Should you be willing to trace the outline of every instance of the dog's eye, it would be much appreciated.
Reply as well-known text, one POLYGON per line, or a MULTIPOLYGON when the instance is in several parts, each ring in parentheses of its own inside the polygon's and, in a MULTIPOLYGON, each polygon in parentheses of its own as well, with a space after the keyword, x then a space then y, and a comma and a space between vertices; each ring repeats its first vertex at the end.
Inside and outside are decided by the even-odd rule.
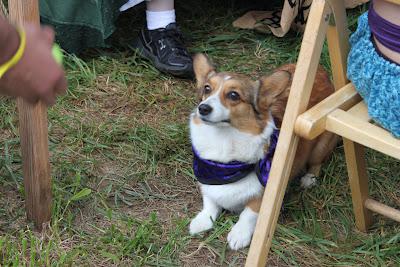
POLYGON ((240 100, 240 96, 237 92, 233 91, 230 91, 229 93, 228 91, 227 98, 233 101, 237 101, 240 100))
POLYGON ((209 85, 205 85, 204 88, 204 94, 209 94, 211 91, 211 87, 209 85))

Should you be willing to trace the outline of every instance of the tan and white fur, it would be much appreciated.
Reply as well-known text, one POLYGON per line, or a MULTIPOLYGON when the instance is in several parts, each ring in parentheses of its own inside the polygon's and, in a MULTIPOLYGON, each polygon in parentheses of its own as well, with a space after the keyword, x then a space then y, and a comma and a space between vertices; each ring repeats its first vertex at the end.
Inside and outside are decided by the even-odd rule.
MULTIPOLYGON (((194 57, 194 69, 196 77, 200 103, 190 118, 190 131, 192 144, 202 158, 225 163, 236 160, 248 163, 255 163, 263 157, 268 148, 271 134, 276 127, 280 127, 283 117, 295 68, 294 64, 285 65, 278 69, 270 75, 255 80, 243 75, 226 72, 218 73, 205 55, 199 54, 194 57)), ((255 227, 264 187, 260 183, 254 171, 244 178, 234 183, 222 185, 211 185, 199 184, 203 199, 203 208, 190 223, 189 230, 192 235, 211 229, 215 221, 223 209, 240 213, 239 220, 233 227, 228 235, 228 242, 231 249, 236 250, 249 246, 255 227)), ((308 187, 314 183, 321 164, 331 152, 336 144, 338 137, 329 133, 324 133, 313 141, 301 140, 295 159, 291 176, 295 177, 306 171, 301 181, 303 186, 308 187)), ((321 67, 317 74, 309 106, 314 105, 329 95, 334 91, 327 74, 321 67)))

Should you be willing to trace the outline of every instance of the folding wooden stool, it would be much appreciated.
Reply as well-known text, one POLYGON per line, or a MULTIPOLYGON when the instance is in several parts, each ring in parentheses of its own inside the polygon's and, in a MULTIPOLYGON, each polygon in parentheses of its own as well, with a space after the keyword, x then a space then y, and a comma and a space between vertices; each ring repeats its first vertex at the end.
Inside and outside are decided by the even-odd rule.
MULTIPOLYGON (((381 214, 400 222, 400 211, 373 200, 368 195, 368 183, 364 153, 364 146, 371 148, 396 158, 400 160, 400 140, 393 137, 389 132, 370 122, 366 106, 354 88, 353 84, 348 82, 346 75, 347 65, 347 57, 349 49, 346 11, 343 0, 313 0, 304 35, 285 115, 283 121, 268 183, 266 187, 256 228, 245 266, 265 266, 275 229, 298 143, 300 137, 308 139, 313 139, 325 131, 330 131, 343 137, 346 160, 357 227, 365 232, 371 223, 371 211, 381 214), (321 53, 326 36, 327 39, 332 69, 333 80, 336 92, 312 108, 306 111, 321 53)), ((400 0, 386 0, 395 3, 400 4, 400 0)))

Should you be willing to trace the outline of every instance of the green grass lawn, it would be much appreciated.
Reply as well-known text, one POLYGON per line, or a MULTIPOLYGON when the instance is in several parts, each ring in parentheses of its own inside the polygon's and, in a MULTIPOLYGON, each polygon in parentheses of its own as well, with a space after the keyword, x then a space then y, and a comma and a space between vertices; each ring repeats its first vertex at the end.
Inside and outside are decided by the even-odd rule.
MULTIPOLYGON (((191 150, 188 134, 188 116, 197 103, 193 82, 174 78, 161 74, 133 52, 123 48, 122 44, 136 35, 143 19, 142 10, 138 9, 121 17, 119 30, 113 38, 116 48, 87 53, 82 59, 69 55, 66 61, 70 91, 49 112, 49 134, 54 198, 51 224, 41 233, 35 232, 25 217, 18 122, 13 101, 3 98, 0 102, 1 129, 0 138, 0 265, 6 266, 242 266, 248 249, 233 253, 227 248, 226 237, 237 216, 225 213, 217 222, 214 230, 201 236, 193 237, 188 236, 188 222, 201 207, 201 199, 191 168, 191 150)), ((305 191, 301 190, 294 183, 288 190, 268 261, 271 266, 400 266, 400 225, 378 215, 370 232, 361 234, 355 227, 342 146, 339 146, 324 167, 317 186, 305 191)), ((248 31, 235 30, 231 24, 244 10, 236 1, 190 1, 178 2, 177 14, 190 45, 191 52, 206 52, 222 70, 237 71, 257 77, 284 63, 295 62, 300 48, 301 34, 292 33, 281 39, 248 31)), ((400 207, 400 165, 398 161, 368 150, 367 160, 372 195, 395 207, 400 207)), ((328 55, 325 47, 322 63, 328 65, 328 55)), ((352 11, 353 15, 361 14, 365 6, 352 11)), ((353 30, 356 22, 353 17, 350 23, 353 30)))

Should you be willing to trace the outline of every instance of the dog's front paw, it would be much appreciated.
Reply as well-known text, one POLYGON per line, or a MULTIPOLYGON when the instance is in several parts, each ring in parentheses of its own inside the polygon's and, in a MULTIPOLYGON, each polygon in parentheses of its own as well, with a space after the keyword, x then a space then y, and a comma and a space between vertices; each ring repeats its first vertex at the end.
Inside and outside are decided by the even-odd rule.
POLYGON ((213 227, 213 222, 210 215, 206 213, 202 212, 201 212, 197 214, 197 215, 191 222, 189 227, 189 231, 191 235, 193 235, 209 230, 213 227))
POLYGON ((227 238, 230 249, 234 250, 238 250, 246 247, 250 244, 254 229, 248 225, 242 224, 239 222, 234 225, 227 238))

